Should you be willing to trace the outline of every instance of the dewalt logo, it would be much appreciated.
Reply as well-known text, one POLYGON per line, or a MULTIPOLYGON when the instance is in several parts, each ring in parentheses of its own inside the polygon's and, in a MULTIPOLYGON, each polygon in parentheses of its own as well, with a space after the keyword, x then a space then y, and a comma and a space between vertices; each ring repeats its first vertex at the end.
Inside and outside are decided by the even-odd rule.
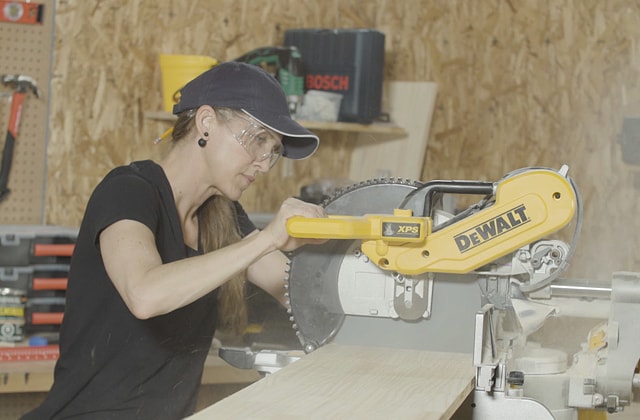
POLYGON ((506 233, 518 228, 531 221, 526 212, 526 206, 520 205, 472 228, 455 236, 454 239, 459 250, 462 253, 466 252, 506 233))

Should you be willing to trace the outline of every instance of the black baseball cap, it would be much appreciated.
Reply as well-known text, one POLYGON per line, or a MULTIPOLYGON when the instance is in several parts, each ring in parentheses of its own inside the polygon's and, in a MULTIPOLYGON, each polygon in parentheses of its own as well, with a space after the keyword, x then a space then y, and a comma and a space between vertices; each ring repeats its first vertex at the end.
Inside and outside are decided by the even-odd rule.
POLYGON ((266 127, 282 135, 283 156, 292 159, 303 159, 314 153, 319 144, 319 137, 303 127, 291 118, 285 94, 279 82, 271 75, 256 65, 239 62, 224 62, 203 73, 185 85, 180 91, 180 100, 173 108, 173 114, 178 114, 184 111, 206 105, 236 109, 244 112, 266 127))

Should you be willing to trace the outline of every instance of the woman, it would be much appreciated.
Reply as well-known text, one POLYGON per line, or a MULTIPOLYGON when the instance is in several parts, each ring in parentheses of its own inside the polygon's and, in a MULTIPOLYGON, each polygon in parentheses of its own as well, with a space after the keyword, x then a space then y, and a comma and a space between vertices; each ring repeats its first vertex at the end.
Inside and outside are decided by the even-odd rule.
POLYGON ((318 137, 291 120, 284 93, 276 80, 256 66, 239 63, 221 63, 183 87, 180 101, 173 109, 178 118, 173 131, 174 146, 161 162, 141 161, 112 170, 91 195, 79 233, 71 264, 64 321, 61 330, 61 354, 56 366, 54 385, 42 405, 23 417, 27 419, 71 418, 178 419, 193 413, 204 363, 217 325, 241 327, 244 315, 244 278, 248 279, 283 302, 286 258, 282 251, 290 251, 308 242, 289 237, 284 224, 290 216, 324 217, 323 208, 293 199, 286 200, 268 226, 258 232, 237 201, 259 174, 268 172, 281 155, 298 160, 310 156, 318 146, 318 137))

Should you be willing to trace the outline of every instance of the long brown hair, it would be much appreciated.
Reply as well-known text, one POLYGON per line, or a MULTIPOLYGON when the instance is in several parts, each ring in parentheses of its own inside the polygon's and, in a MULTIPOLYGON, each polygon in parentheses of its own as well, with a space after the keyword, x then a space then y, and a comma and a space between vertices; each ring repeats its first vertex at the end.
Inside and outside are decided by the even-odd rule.
MULTIPOLYGON (((239 229, 235 204, 228 198, 218 195, 213 195, 200 208, 198 214, 200 222, 200 235, 203 251, 207 253, 224 247, 239 241, 241 237, 239 229)), ((245 296, 246 271, 242 271, 231 278, 218 289, 218 327, 225 330, 229 330, 239 334, 243 332, 247 324, 247 308, 245 296)), ((172 135, 174 145, 191 133, 195 125, 196 109, 185 111, 178 115, 172 135)), ((216 115, 224 121, 233 117, 233 110, 222 108, 215 108, 216 115)))

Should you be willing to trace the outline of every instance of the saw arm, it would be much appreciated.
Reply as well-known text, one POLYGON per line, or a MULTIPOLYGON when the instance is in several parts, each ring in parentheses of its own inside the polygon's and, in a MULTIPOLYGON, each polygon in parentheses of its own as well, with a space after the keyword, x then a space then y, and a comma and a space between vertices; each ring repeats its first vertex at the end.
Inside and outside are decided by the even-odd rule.
POLYGON ((379 268, 409 275, 415 275, 430 272, 453 273, 468 273, 566 226, 572 219, 576 210, 576 194, 565 174, 552 169, 523 169, 495 183, 495 201, 489 206, 467 217, 434 232, 432 219, 428 216, 422 217, 412 216, 412 210, 395 209, 393 215, 333 216, 326 218, 313 218, 293 217, 287 221, 287 230, 292 237, 334 239, 362 239, 361 249, 379 268))
POLYGON ((383 215, 343 216, 331 215, 326 218, 315 218, 293 217, 287 221, 287 229, 291 236, 302 238, 337 239, 360 239, 370 241, 381 241, 386 244, 396 244, 400 246, 407 243, 416 243, 420 244, 425 242, 427 232, 430 232, 431 219, 424 217, 412 217, 412 210, 395 209, 393 215, 383 215))

